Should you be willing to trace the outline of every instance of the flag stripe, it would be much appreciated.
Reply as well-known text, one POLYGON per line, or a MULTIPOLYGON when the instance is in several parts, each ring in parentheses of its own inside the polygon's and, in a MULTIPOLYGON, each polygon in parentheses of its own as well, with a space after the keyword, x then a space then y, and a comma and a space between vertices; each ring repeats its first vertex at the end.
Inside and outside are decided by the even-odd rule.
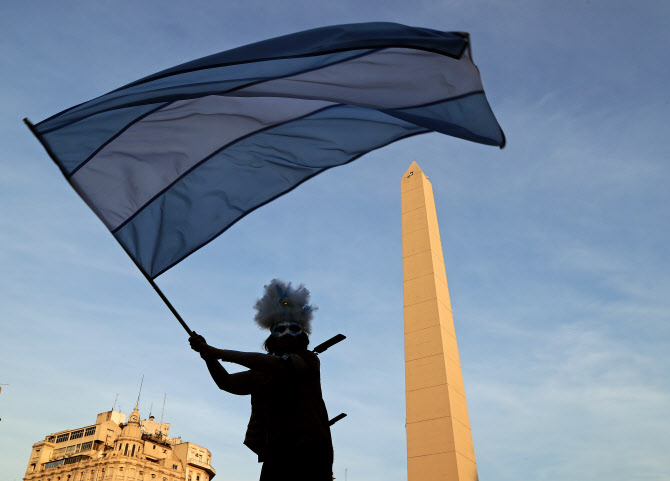
POLYGON ((370 144, 380 147, 396 140, 428 130, 377 111, 338 105, 299 120, 286 123, 237 142, 192 170, 154 200, 114 234, 152 278, 157 276, 218 235, 254 209, 291 190, 304 181, 329 168, 349 162, 371 150, 370 144), (267 188, 261 191, 249 187, 259 181, 267 188))
POLYGON ((82 104, 65 112, 61 116, 40 122, 37 126, 38 132, 44 134, 106 111, 150 103, 165 102, 216 94, 223 94, 270 79, 279 78, 305 72, 365 55, 374 50, 349 50, 321 56, 268 61, 206 69, 158 79, 154 81, 114 91, 82 104))
POLYGON ((299 32, 254 43, 191 61, 140 79, 116 90, 120 90, 166 77, 199 70, 242 64, 331 54, 349 50, 407 47, 440 53, 458 59, 469 44, 469 34, 461 32, 447 32, 386 22, 363 23, 328 26, 299 32))
POLYGON ((158 103, 125 108, 101 113, 82 122, 69 125, 46 134, 41 134, 35 129, 42 141, 48 145, 50 149, 57 157, 59 165, 68 176, 78 169, 83 163, 132 124, 152 112, 162 107, 166 103, 158 103))
MULTIPOLYGON (((255 83, 240 90, 235 90, 235 95, 274 96, 286 96, 321 99, 375 108, 398 108, 406 105, 398 105, 399 99, 410 104, 419 104, 444 98, 446 91, 454 96, 471 91, 481 90, 481 84, 474 65, 466 59, 456 60, 432 53, 421 52, 417 55, 412 49, 390 49, 385 51, 367 52, 365 58, 358 54, 351 59, 329 62, 327 66, 300 72, 292 77, 255 83), (404 88, 406 96, 397 96, 394 89, 404 88), (448 79, 443 72, 450 72, 448 79), (398 69, 404 64, 404 70, 398 69)), ((84 163, 114 139, 109 131, 114 128, 125 130, 128 126, 120 127, 128 122, 126 118, 134 112, 139 115, 130 125, 147 115, 146 107, 121 109, 118 121, 110 119, 116 111, 97 114, 100 118, 86 118, 88 124, 75 123, 54 132, 49 132, 43 135, 53 151, 57 151, 64 160, 66 170, 72 174, 84 163), (68 139, 76 138, 82 125, 92 130, 92 135, 86 136, 83 143, 68 143, 68 139), (59 139, 63 139, 59 151, 59 139)), ((179 99, 185 95, 176 95, 179 99)))
POLYGON ((483 91, 478 91, 451 98, 447 100, 406 109, 390 110, 384 110, 384 112, 395 117, 408 121, 437 132, 464 139, 488 145, 504 147, 506 142, 504 134, 497 122, 483 91), (478 115, 472 115, 472 112, 478 112, 478 115))
MULTIPOLYGON (((121 99, 114 110, 104 110, 100 104, 107 108, 111 107, 102 99, 108 99, 109 94, 66 111, 62 118, 52 118, 38 124, 35 129, 41 136, 41 140, 59 160, 61 168, 66 172, 72 174, 114 138, 114 131, 124 130, 134 123, 142 119, 150 111, 178 100, 200 97, 208 93, 224 94, 242 87, 265 81, 265 77, 272 71, 277 75, 286 73, 291 75, 308 71, 326 65, 365 55, 368 51, 361 52, 347 52, 345 56, 330 57, 319 61, 310 58, 310 64, 273 65, 258 65, 246 67, 257 69, 251 72, 211 72, 221 77, 219 82, 205 82, 203 78, 191 79, 192 83, 206 85, 194 94, 192 85, 190 89, 171 89, 168 96, 164 87, 161 93, 159 104, 126 106, 131 103, 127 96, 121 99), (243 77, 239 80, 229 79, 227 75, 243 77), (85 106, 86 112, 82 113, 78 107, 85 106), (265 75, 260 81, 257 77, 265 75)), ((155 93, 153 100, 159 99, 155 93)), ((173 87, 179 85, 175 80, 173 87)), ((144 101, 151 100, 145 97, 144 101)))
POLYGON ((108 145, 70 178, 72 184, 110 230, 114 230, 157 194, 162 191, 191 168, 221 148, 258 131, 304 116, 333 104, 328 102, 278 98, 251 98, 208 97, 175 102, 136 123, 108 145), (161 143, 147 143, 145 139, 162 137, 161 143))
POLYGON ((474 66, 468 59, 454 59, 438 54, 408 49, 385 49, 309 72, 260 83, 235 91, 236 96, 284 96, 297 98, 318 99, 377 109, 401 109, 471 92, 481 90, 482 86, 474 66), (399 88, 403 93, 402 97, 398 95, 399 88))
POLYGON ((103 141, 103 143, 81 163, 68 174, 68 178, 70 178, 82 167, 89 161, 94 158, 108 145, 120 136, 138 122, 150 115, 167 107, 170 103, 171 102, 160 104, 153 109, 143 113, 124 126, 120 127, 117 127, 117 132, 107 139, 103 141))
POLYGON ((105 146, 86 164, 74 172, 70 182, 110 230, 114 230, 159 192, 194 165, 222 147, 253 132, 321 109, 330 103, 310 99, 322 99, 345 104, 382 109, 434 101, 441 94, 460 96, 482 88, 472 63, 426 52, 417 53, 407 49, 391 49, 372 52, 367 55, 288 78, 270 81, 237 91, 234 95, 253 96, 248 98, 213 96, 170 103, 133 124, 105 146), (146 138, 154 138, 164 136, 160 144, 147 143, 146 138), (398 87, 403 90, 404 96, 397 96, 398 87))
MULTIPOLYGON (((463 112, 472 105, 476 107, 483 105, 489 107, 483 92, 476 92, 456 98, 404 110, 388 110, 384 112, 399 119, 408 118, 415 126, 427 128, 421 131, 433 130, 457 137, 468 139, 477 137, 477 129, 481 127, 480 123, 463 116, 463 112), (438 112, 444 119, 437 122, 433 117, 421 115, 422 110, 429 112, 438 112)), ((128 222, 162 195, 180 179, 175 177, 175 181, 168 185, 121 224, 112 231, 114 232, 120 230, 128 222)), ((182 177, 189 174, 192 170, 237 142, 233 141, 199 162, 183 173, 182 177)), ((238 139, 238 141, 276 127, 272 125, 238 139)), ((491 145, 499 145, 482 136, 482 143, 487 143, 491 145)), ((309 138, 309 134, 295 138, 299 141, 309 138)), ((262 167, 264 162, 257 162, 257 167, 262 167)), ((283 150, 284 156, 291 153, 287 150, 283 150)), ((326 107, 315 112, 319 112, 333 107, 326 107)), ((313 164, 317 161, 312 158, 308 161, 313 164)), ((229 173, 221 171, 220 175, 229 175, 229 173)), ((259 139, 258 143, 262 143, 265 139, 259 139)), ((335 108, 339 104, 331 104, 335 108)))
MULTIPOLYGON (((220 94, 237 90, 272 79, 282 78, 320 69, 326 66, 339 64, 380 50, 367 49, 365 50, 349 50, 325 55, 276 60, 205 69, 158 79, 154 81, 117 90, 67 110, 57 117, 53 117, 37 124, 36 128, 43 136, 72 124, 107 111, 152 103, 164 102, 213 94, 220 94)), ((408 50, 418 58, 425 57, 444 63, 443 67, 447 69, 458 64, 448 62, 449 59, 459 61, 440 52, 433 52, 412 48, 402 47, 403 50, 408 50)), ((387 48, 387 52, 401 49, 387 48)), ((459 68, 467 68, 468 61, 459 68)), ((409 57, 405 62, 414 62, 409 57)))

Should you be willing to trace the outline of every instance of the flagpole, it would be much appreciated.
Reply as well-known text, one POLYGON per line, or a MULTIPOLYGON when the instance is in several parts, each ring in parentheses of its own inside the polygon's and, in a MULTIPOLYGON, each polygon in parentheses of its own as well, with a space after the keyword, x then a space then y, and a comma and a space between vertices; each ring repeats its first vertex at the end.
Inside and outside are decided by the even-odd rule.
POLYGON ((189 335, 192 336, 193 332, 186 323, 162 291, 155 282, 149 275, 138 263, 122 243, 114 236, 112 236, 126 253, 156 292, 177 320, 189 335))
POLYGON ((185 322, 183 319, 153 280, 149 277, 142 271, 148 281, 166 305, 178 321, 190 336, 194 333, 185 322))
MULTIPOLYGON (((122 248, 130 258, 172 313, 187 333, 191 336, 193 332, 186 323, 174 307, 154 281, 140 266, 133 257, 127 250, 124 245, 113 236, 122 248)), ((42 139, 28 118, 23 118, 24 122, 31 132, 39 141, 51 159, 56 165, 64 176, 66 180, 70 183, 69 179, 65 170, 58 163, 55 156, 47 144, 42 139)))

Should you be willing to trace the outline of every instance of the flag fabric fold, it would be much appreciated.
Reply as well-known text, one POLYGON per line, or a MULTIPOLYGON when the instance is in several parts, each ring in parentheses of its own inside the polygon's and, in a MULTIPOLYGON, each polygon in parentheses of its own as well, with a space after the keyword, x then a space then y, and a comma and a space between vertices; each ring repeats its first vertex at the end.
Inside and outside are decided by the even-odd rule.
POLYGON ((199 59, 158 73, 71 108, 31 127, 75 190, 104 223, 148 278, 153 279, 229 228, 242 217, 325 170, 349 162, 370 151, 406 137, 433 131, 488 145, 504 146, 504 137, 485 96, 477 68, 471 60, 468 34, 444 32, 389 23, 369 23, 324 27, 263 41, 199 59))

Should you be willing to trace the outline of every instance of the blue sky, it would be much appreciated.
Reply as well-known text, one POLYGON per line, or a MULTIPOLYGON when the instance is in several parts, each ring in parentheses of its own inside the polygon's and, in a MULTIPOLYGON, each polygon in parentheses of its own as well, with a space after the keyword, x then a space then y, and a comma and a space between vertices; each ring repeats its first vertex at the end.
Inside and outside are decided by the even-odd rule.
POLYGON ((399 179, 414 159, 428 175, 434 187, 480 480, 662 480, 670 470, 670 380, 670 327, 670 211, 670 145, 666 126, 670 107, 668 5, 653 1, 472 1, 214 2, 6 2, 0 7, 1 129, 3 151, 0 168, 0 384, 0 477, 17 481, 23 476, 32 444, 51 432, 90 424, 97 413, 111 408, 116 395, 124 413, 132 410, 144 374, 140 413, 159 415, 166 392, 165 420, 172 423, 172 433, 211 449, 219 479, 256 480, 259 470, 252 453, 241 444, 248 417, 248 399, 218 392, 201 361, 188 347, 185 333, 109 233, 73 191, 20 120, 27 116, 34 122, 151 73, 199 57, 269 37, 329 24, 382 20, 471 33, 474 53, 490 103, 509 140, 504 151, 434 134, 404 140, 319 176, 252 215, 156 280, 189 324, 216 346, 258 351, 264 336, 252 323, 252 306, 267 281, 276 276, 308 285, 319 308, 312 337, 315 344, 341 331, 349 339, 321 356, 324 394, 331 416, 344 411, 350 416, 333 427, 336 478, 371 481, 406 478, 399 179))

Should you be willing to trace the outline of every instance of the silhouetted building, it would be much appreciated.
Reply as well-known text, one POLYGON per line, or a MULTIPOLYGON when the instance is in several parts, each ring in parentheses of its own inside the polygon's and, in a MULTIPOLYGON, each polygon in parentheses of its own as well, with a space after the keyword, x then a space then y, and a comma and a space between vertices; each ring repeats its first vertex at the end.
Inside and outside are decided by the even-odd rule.
POLYGON ((211 452, 204 447, 169 436, 169 423, 156 422, 152 416, 147 420, 140 420, 137 405, 125 424, 126 415, 114 410, 98 414, 95 424, 50 434, 33 446, 24 481, 209 481, 217 474, 211 465, 211 452))

